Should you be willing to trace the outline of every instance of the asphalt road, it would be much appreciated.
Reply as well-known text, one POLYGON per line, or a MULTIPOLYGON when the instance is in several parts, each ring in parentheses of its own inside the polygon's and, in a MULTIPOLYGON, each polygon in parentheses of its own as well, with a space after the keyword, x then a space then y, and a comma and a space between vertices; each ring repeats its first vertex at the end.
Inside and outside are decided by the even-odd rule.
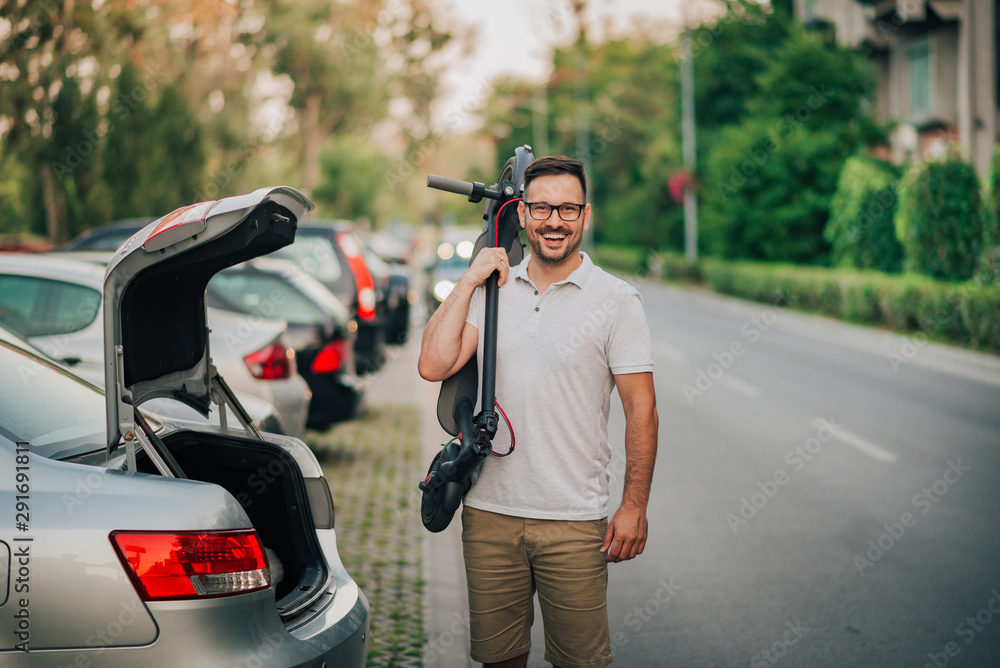
MULTIPOLYGON (((635 561, 610 566, 609 617, 617 666, 1000 666, 1000 359, 926 343, 922 336, 904 337, 791 312, 780 305, 760 305, 651 283, 640 285, 654 339, 661 443, 649 512, 651 530, 646 552, 635 561)), ((427 626, 433 650, 426 665, 470 665, 463 659, 461 565, 456 526, 426 541, 430 613, 427 626)), ((624 464, 624 419, 614 398, 610 428, 614 451, 612 504, 618 500, 624 464)), ((536 616, 531 666, 542 666, 541 617, 536 616)), ((427 415, 432 437, 437 422, 430 411, 427 415)))
MULTIPOLYGON (((649 514, 653 528, 647 552, 634 563, 612 566, 609 613, 620 665, 730 666, 735 665, 845 666, 1000 665, 1000 563, 1000 368, 994 359, 954 354, 923 342, 790 313, 778 306, 759 305, 650 285, 642 289, 655 344, 661 444, 649 514)), ((623 422, 618 411, 611 433, 622 434, 623 422)))

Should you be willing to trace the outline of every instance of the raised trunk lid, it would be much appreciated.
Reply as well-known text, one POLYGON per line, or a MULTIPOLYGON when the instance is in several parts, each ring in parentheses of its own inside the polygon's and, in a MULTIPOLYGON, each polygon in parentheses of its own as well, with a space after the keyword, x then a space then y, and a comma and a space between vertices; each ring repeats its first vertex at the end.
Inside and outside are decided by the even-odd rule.
POLYGON ((207 416, 210 407, 214 370, 210 364, 205 292, 209 279, 222 269, 267 253, 293 242, 298 220, 314 205, 293 187, 263 188, 248 194, 183 207, 147 225, 120 247, 108 264, 104 282, 105 384, 108 407, 108 453, 116 449, 122 435, 130 440, 135 431, 134 406, 154 397, 169 397, 183 402, 207 416))

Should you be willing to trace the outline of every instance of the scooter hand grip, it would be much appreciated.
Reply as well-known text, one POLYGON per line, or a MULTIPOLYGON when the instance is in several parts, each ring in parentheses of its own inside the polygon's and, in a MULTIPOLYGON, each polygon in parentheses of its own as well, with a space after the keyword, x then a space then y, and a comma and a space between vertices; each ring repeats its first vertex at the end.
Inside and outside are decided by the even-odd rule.
POLYGON ((474 183, 437 175, 431 174, 427 178, 427 187, 433 188, 466 196, 471 198, 473 191, 474 183))

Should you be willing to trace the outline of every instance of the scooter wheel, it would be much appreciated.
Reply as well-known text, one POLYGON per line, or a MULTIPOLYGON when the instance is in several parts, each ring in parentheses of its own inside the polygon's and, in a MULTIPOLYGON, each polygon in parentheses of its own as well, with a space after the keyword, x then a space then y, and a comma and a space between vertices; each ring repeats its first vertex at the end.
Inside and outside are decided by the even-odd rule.
MULTIPOLYGON (((421 503, 421 520, 426 529, 434 533, 442 531, 449 525, 460 502, 464 491, 459 483, 449 482, 439 488, 433 493, 423 492, 421 503), (455 503, 456 492, 458 503, 455 503)), ((436 472, 445 459, 445 452, 443 448, 431 462, 428 473, 436 472)))

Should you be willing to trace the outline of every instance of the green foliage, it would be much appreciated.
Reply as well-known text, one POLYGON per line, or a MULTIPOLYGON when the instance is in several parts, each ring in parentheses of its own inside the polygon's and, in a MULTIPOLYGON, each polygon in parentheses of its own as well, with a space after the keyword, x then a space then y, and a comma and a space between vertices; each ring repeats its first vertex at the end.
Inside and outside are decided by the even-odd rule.
MULTIPOLYGON (((959 283, 942 282, 914 274, 891 276, 880 272, 837 269, 704 258, 698 263, 698 270, 705 283, 718 292, 767 303, 781 302, 800 310, 817 312, 851 321, 886 327, 897 331, 992 351, 1000 351, 1000 287, 979 285, 973 282, 959 283)), ((664 266, 680 262, 682 258, 664 253, 660 258, 664 266)))
POLYGON ((826 128, 784 125, 784 121, 754 119, 726 129, 721 133, 718 148, 711 153, 704 168, 700 232, 703 249, 710 254, 775 261, 779 260, 806 263, 823 262, 828 248, 822 236, 828 217, 830 199, 835 189, 841 159, 852 149, 837 132, 826 128))
POLYGON ((131 66, 126 64, 117 80, 114 97, 109 109, 103 154, 106 183, 112 198, 112 209, 107 220, 133 217, 162 215, 195 199, 202 199, 198 190, 204 169, 205 159, 200 128, 180 90, 175 86, 167 84, 159 92, 157 100, 151 99, 152 91, 157 91, 154 82, 131 66))
POLYGON ((972 166, 957 157, 941 161, 928 161, 914 165, 902 184, 896 223, 897 232, 906 249, 909 268, 935 278, 957 281, 973 278, 983 246, 983 226, 979 180, 972 166))
POLYGON ((823 236, 832 245, 832 261, 839 266, 879 270, 892 273, 901 271, 904 250, 896 237, 893 220, 897 204, 896 185, 897 175, 895 169, 883 162, 860 155, 849 158, 844 164, 830 208, 830 217, 823 236))
POLYGON ((643 250, 634 246, 616 246, 601 244, 595 246, 593 250, 593 259, 596 264, 607 270, 622 272, 630 274, 645 273, 645 254, 643 250))
POLYGON ((29 171, 16 155, 6 151, 0 145, 0 233, 21 233, 29 231, 30 227, 29 207, 27 200, 26 185, 29 175, 29 171))
MULTIPOLYGON (((879 134, 863 112, 861 102, 872 86, 861 56, 803 33, 797 24, 782 24, 784 14, 755 17, 762 22, 779 22, 781 41, 769 45, 759 44, 757 53, 770 53, 772 57, 753 77, 752 91, 734 122, 717 113, 707 115, 723 125, 704 129, 711 141, 703 167, 703 243, 706 251, 724 256, 805 263, 825 263, 829 247, 823 236, 842 163, 865 139, 879 134)), ((705 51, 725 62, 725 54, 714 54, 715 44, 705 51)))
MULTIPOLYGON (((590 161, 588 198, 594 206, 594 241, 614 245, 634 244, 644 248, 680 247, 683 237, 680 208, 670 199, 666 178, 681 163, 678 134, 678 74, 675 49, 640 35, 595 45, 579 44, 554 51, 552 78, 543 89, 517 80, 500 81, 482 108, 487 132, 496 138, 498 169, 518 145, 535 144, 536 137, 544 134, 548 138, 549 154, 563 154, 590 161), (584 66, 589 97, 586 111, 590 118, 589 144, 579 147, 577 138, 578 86, 584 66), (537 111, 540 102, 548 113, 537 111)), ((542 148, 535 146, 538 156, 542 148)))
POLYGON ((987 185, 986 204, 983 208, 984 242, 985 246, 979 266, 976 273, 976 280, 981 283, 995 285, 1000 283, 1000 263, 998 263, 998 254, 1000 254, 1000 144, 994 149, 987 185))
POLYGON ((774 17, 765 4, 740 0, 735 0, 727 3, 726 13, 715 21, 703 24, 693 29, 691 35, 691 54, 694 60, 696 110, 699 130, 699 164, 704 158, 712 145, 710 136, 721 127, 743 121, 748 115, 747 103, 761 93, 757 77, 768 69, 777 56, 778 50, 787 40, 793 24, 783 16, 774 17))
POLYGON ((331 217, 355 220, 361 218, 373 220, 377 217, 377 200, 384 183, 383 176, 387 168, 386 158, 369 144, 350 138, 332 140, 321 154, 321 181, 312 196, 322 213, 331 217))

